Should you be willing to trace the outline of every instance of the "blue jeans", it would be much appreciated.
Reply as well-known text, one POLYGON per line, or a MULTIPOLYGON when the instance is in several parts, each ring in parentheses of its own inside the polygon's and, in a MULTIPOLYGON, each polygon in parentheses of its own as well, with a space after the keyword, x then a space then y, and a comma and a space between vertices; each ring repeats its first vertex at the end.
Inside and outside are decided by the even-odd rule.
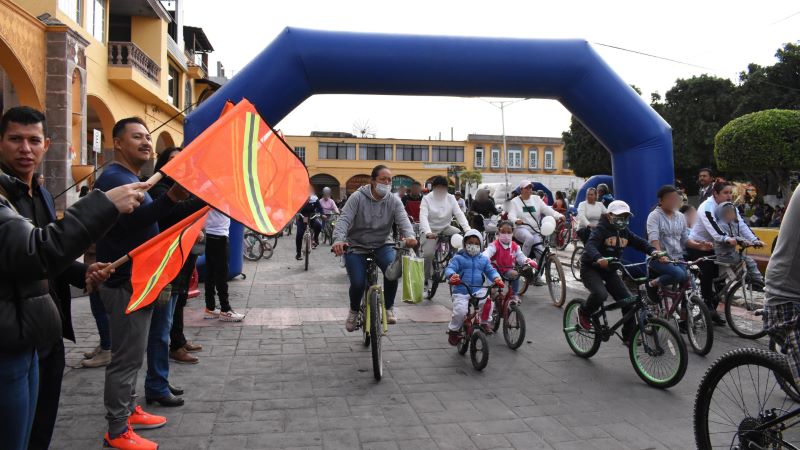
POLYGON ((675 284, 680 284, 684 282, 688 279, 688 273, 685 266, 671 263, 662 263, 655 260, 650 261, 650 270, 659 276, 657 278, 661 286, 675 284))
POLYGON ((148 336, 147 351, 147 372, 145 380, 145 396, 155 398, 164 397, 170 395, 168 378, 169 374, 169 336, 178 294, 171 295, 167 304, 160 307, 154 307, 148 336))
MULTIPOLYGON (((347 253, 344 256, 346 268, 350 282, 349 294, 350 300, 350 309, 353 311, 359 311, 362 298, 366 290, 367 276, 367 254, 347 253)), ((380 269, 384 272, 387 268, 394 260, 396 255, 396 251, 392 246, 386 245, 375 250, 376 261, 380 269)), ((384 278, 384 293, 386 310, 392 309, 397 291, 398 281, 391 281, 384 278)))
POLYGON ((0 384, 3 388, 3 394, 0 398, 0 436, 2 436, 2 448, 12 450, 27 450, 35 413, 38 391, 38 357, 35 350, 28 350, 17 353, 0 353, 0 384))
POLYGON ((108 316, 100 298, 99 292, 94 292, 89 295, 91 312, 94 317, 100 338, 100 345, 103 350, 111 350, 111 340, 108 316))

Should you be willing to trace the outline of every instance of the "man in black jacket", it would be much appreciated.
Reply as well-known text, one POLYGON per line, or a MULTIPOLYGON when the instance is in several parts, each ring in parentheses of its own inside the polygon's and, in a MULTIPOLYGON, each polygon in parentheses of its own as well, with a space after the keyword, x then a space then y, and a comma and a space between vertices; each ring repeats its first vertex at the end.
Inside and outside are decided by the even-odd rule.
MULTIPOLYGON (((581 259, 581 280, 590 293, 583 308, 579 309, 581 328, 588 329, 592 327, 590 316, 598 310, 610 294, 617 302, 632 296, 614 267, 609 267, 609 262, 606 258, 621 258, 623 251, 628 245, 648 255, 655 253, 656 249, 645 240, 634 233, 628 227, 629 221, 632 214, 628 205, 623 201, 617 200, 611 202, 608 207, 608 212, 593 230, 585 246, 583 255, 581 259)), ((629 340, 633 331, 634 321, 628 321, 623 326, 622 332, 623 340, 629 340)), ((662 262, 666 262, 667 258, 662 256, 662 262)), ((624 313, 630 308, 622 308, 624 313)))
MULTIPOLYGON (((15 181, 0 170, 0 248, 4 248, 0 255, 0 327, 0 383, 3 387, 3 394, 0 398, 0 435, 5 449, 22 450, 27 448, 33 424, 39 384, 39 365, 37 349, 52 353, 62 333, 61 312, 56 306, 48 279, 53 274, 63 273, 94 241, 105 234, 117 219, 119 213, 128 213, 138 206, 143 197, 144 184, 122 186, 107 193, 92 193, 66 210, 63 218, 42 227, 35 227, 31 220, 19 214, 6 196, 5 186, 13 185, 15 181)), ((7 140, 29 149, 34 135, 43 136, 43 125, 33 125, 40 131, 31 133, 31 124, 20 127, 5 127, 1 136, 5 146, 7 140)), ((92 287, 102 280, 102 271, 92 271, 84 275, 92 287)))

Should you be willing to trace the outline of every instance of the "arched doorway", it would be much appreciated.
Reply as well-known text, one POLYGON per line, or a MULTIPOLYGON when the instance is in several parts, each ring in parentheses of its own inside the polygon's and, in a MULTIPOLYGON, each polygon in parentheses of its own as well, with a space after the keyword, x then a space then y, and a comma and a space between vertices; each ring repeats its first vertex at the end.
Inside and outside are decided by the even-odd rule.
POLYGON ((310 178, 310 182, 314 189, 316 195, 321 196, 323 187, 329 187, 332 191, 332 198, 338 201, 340 196, 340 188, 339 181, 334 177, 328 174, 317 174, 311 177, 310 178))
POLYGON ((411 186, 414 181, 414 179, 408 176, 404 175, 394 175, 392 179, 392 186, 393 190, 397 190, 401 186, 403 186, 410 189, 411 186))
POLYGON ((104 102, 98 97, 94 95, 87 95, 86 120, 87 160, 87 164, 98 166, 102 165, 106 159, 103 152, 113 151, 113 142, 112 131, 115 120, 110 110, 104 102), (100 142, 100 152, 96 154, 93 147, 94 141, 94 130, 99 130, 101 139, 100 142))
POLYGON ((4 40, 0 39, 0 113, 5 112, 9 108, 20 105, 25 105, 30 106, 40 111, 44 110, 43 102, 39 97, 33 82, 27 71, 22 65, 13 50, 8 46, 4 40))
POLYGON ((156 154, 160 154, 164 150, 170 147, 175 146, 174 141, 168 131, 161 132, 156 140, 155 151, 156 149, 156 154))
POLYGON ((369 184, 371 179, 370 175, 363 174, 359 174, 352 177, 346 182, 346 195, 350 195, 356 191, 357 189, 366 184, 369 184))

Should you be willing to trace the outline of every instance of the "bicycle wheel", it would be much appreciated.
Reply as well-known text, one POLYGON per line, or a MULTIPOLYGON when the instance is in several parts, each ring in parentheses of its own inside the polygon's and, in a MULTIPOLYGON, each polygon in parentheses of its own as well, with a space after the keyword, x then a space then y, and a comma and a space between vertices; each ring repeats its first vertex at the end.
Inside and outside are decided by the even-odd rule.
POLYGON ((557 231, 556 242, 556 248, 559 250, 565 250, 569 243, 569 234, 570 230, 567 226, 563 226, 557 231))
POLYGON ((263 242, 263 256, 261 256, 265 259, 269 259, 273 256, 274 250, 274 249, 273 245, 269 242, 263 242))
POLYGON ((488 363, 489 355, 489 347, 488 340, 482 331, 478 330, 474 330, 470 338, 470 357, 474 368, 479 371, 484 369, 488 363))
POLYGON ((470 346, 470 336, 468 333, 467 325, 463 325, 462 328, 461 337, 456 347, 459 354, 462 355, 466 354, 470 346))
MULTIPOLYGON (((524 295, 527 290, 530 284, 532 284, 532 279, 530 279, 530 276, 523 275, 521 275, 519 279, 520 281, 520 285, 519 289, 517 293, 519 295, 524 295)), ((538 271, 532 275, 531 276, 536 276, 538 272, 538 271)))
POLYGON ((729 290, 725 300, 725 316, 730 327, 738 336, 749 339, 757 339, 766 335, 761 314, 765 305, 765 295, 763 291, 759 292, 752 289, 752 285, 745 283, 737 283, 729 290))
POLYGON ((251 261, 255 261, 260 260, 264 253, 263 242, 253 233, 246 233, 244 237, 244 256, 247 260, 251 261))
POLYGON ((359 319, 360 327, 362 331, 362 338, 364 347, 370 346, 371 339, 366 325, 367 311, 367 307, 365 302, 362 302, 359 319))
POLYGON ((502 318, 502 301, 503 303, 502 292, 496 294, 492 300, 494 303, 491 319, 491 323, 493 332, 497 332, 499 330, 502 318))
POLYGON ((797 420, 792 418, 791 423, 781 422, 770 428, 762 430, 754 429, 770 420, 797 409, 800 405, 780 388, 780 382, 794 384, 786 358, 776 353, 756 348, 740 348, 724 353, 705 373, 697 392, 694 408, 694 431, 697 448, 704 450, 718 447, 743 449, 758 448, 797 448, 789 442, 800 442, 800 427, 790 427, 797 420), (783 425, 789 425, 787 429, 781 430, 783 425))
POLYGON ((674 386, 684 377, 688 363, 688 356, 685 344, 676 330, 665 320, 658 318, 648 318, 643 332, 642 327, 637 325, 636 330, 629 343, 629 354, 631 362, 638 376, 649 385, 664 389, 674 386))
POLYGON ((566 295, 566 284, 565 284, 563 267, 556 254, 552 253, 547 258, 545 262, 545 277, 549 293, 552 301, 555 306, 559 307, 563 306, 566 295))
POLYGON ((518 349, 524 341, 526 332, 526 326, 524 316, 515 303, 509 306, 508 315, 503 321, 503 335, 508 347, 514 350, 518 349))
POLYGON ((576 245, 571 257, 570 265, 572 274, 576 281, 581 281, 580 275, 581 265, 581 258, 585 249, 576 245))
POLYGON ((305 236, 304 239, 304 270, 308 272, 309 263, 309 259, 311 247, 311 240, 310 236, 305 236))
MULTIPOLYGON (((786 381, 781 378, 778 382, 784 392, 792 398, 796 402, 800 403, 800 391, 795 388, 794 384, 786 381)), ((770 351, 775 352, 781 355, 785 355, 781 346, 770 336, 768 347, 770 351)))
POLYGON ((683 301, 686 308, 686 329, 689 342, 695 353, 701 355, 705 355, 709 353, 713 344, 713 327, 711 323, 711 317, 707 306, 698 296, 693 296, 687 301, 683 301))
POLYGON ((430 282, 430 287, 428 293, 428 300, 432 300, 436 292, 441 280, 441 275, 438 268, 434 267, 431 277, 430 282))
POLYGON ((585 301, 581 299, 574 299, 569 302, 564 310, 563 321, 563 329, 568 345, 576 355, 585 358, 589 358, 596 354, 600 346, 601 342, 600 336, 596 334, 594 327, 588 330, 581 327, 579 319, 578 309, 584 305, 585 301))
POLYGON ((270 243, 273 249, 273 250, 277 247, 279 235, 273 235, 275 236, 266 237, 265 239, 267 243, 270 243))
POLYGON ((372 350, 372 358, 373 372, 374 378, 378 381, 382 380, 383 366, 381 351, 381 346, 383 330, 382 319, 383 315, 382 306, 380 300, 380 291, 377 289, 373 289, 370 294, 369 299, 370 327, 369 331, 372 350))

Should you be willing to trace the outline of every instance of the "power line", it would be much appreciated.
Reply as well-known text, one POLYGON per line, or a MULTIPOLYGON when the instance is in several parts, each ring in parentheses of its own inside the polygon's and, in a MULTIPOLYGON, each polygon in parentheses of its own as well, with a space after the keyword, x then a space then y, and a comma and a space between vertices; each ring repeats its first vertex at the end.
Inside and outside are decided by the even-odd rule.
POLYGON ((770 23, 769 26, 772 26, 785 21, 795 16, 800 15, 800 11, 795 12, 777 21, 770 23))
POLYGON ((716 71, 716 69, 704 66, 669 58, 656 55, 635 50, 625 48, 608 44, 601 43, 597 42, 593 42, 593 44, 618 50, 632 53, 653 58, 667 61, 679 64, 707 70, 716 71))

